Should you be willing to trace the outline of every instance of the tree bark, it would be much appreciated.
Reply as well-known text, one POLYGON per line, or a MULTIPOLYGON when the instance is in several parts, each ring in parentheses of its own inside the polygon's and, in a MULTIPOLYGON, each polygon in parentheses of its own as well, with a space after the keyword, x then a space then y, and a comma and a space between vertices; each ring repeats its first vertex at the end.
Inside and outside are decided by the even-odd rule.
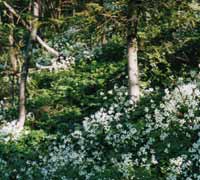
POLYGON ((10 59, 12 67, 12 68, 14 75, 17 71, 17 60, 15 52, 14 43, 14 38, 13 25, 14 27, 13 15, 11 12, 10 15, 9 14, 11 24, 10 33, 8 38, 9 40, 10 49, 9 49, 10 51, 9 56, 10 54, 10 59))
POLYGON ((23 65, 20 79, 19 95, 19 116, 18 123, 17 125, 19 129, 23 129, 26 117, 26 91, 25 93, 26 89, 26 86, 27 76, 25 64, 27 60, 26 59, 23 65))
POLYGON ((130 99, 134 101, 134 102, 138 102, 140 98, 139 76, 138 57, 138 53, 137 34, 138 16, 138 11, 136 2, 133 0, 129 0, 128 7, 128 21, 127 32, 128 50, 128 66, 129 84, 129 91, 130 99))
POLYGON ((105 30, 102 35, 102 45, 106 45, 107 44, 107 40, 106 33, 105 30))
POLYGON ((17 73, 17 61, 16 54, 14 46, 14 32, 13 30, 14 26, 14 22, 13 15, 11 12, 9 15, 9 19, 11 24, 9 36, 8 38, 10 47, 9 51, 10 61, 12 66, 12 70, 13 72, 10 76, 10 81, 11 85, 10 89, 11 97, 11 102, 12 106, 14 106, 15 92, 14 94, 15 90, 15 76, 17 73))
POLYGON ((36 40, 38 25, 39 11, 39 3, 40 5, 39 0, 35 0, 33 3, 33 10, 34 20, 32 22, 32 33, 31 31, 32 34, 31 35, 33 40, 35 41, 36 40))
POLYGON ((37 35, 37 23, 39 15, 39 7, 38 0, 35 0, 33 3, 33 13, 34 19, 30 24, 32 25, 31 30, 31 31, 29 34, 29 38, 27 44, 26 49, 23 66, 22 67, 20 80, 19 95, 19 118, 18 123, 17 125, 19 129, 23 129, 24 127, 26 116, 26 87, 28 74, 29 66, 29 62, 31 58, 32 48, 33 41, 36 39, 37 35))
POLYGON ((40 45, 50 53, 55 56, 57 56, 55 57, 59 56, 59 52, 52 48, 45 42, 37 35, 36 34, 36 39, 40 45))
POLYGON ((128 66, 129 84, 129 93, 131 100, 135 101, 133 102, 138 102, 140 97, 139 79, 139 72, 138 63, 138 59, 137 50, 138 52, 137 45, 137 41, 136 39, 132 39, 130 43, 129 41, 128 52, 128 66))
POLYGON ((11 88, 10 86, 11 100, 11 104, 13 108, 15 105, 15 76, 12 74, 10 78, 11 88))
POLYGON ((31 57, 32 49, 32 37, 30 32, 29 37, 29 39, 27 43, 25 55, 24 60, 24 62, 22 66, 21 74, 20 78, 19 93, 19 116, 18 123, 17 125, 19 129, 23 129, 24 127, 26 116, 26 87, 28 74, 29 66, 29 62, 31 57))
POLYGON ((60 19, 62 12, 62 0, 59 0, 58 7, 58 19, 60 19))

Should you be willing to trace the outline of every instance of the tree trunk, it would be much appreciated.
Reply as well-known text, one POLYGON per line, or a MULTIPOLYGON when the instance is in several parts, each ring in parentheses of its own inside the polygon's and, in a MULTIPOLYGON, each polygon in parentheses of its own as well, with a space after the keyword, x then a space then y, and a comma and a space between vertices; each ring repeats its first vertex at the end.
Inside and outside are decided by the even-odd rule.
POLYGON ((107 40, 106 33, 105 30, 102 35, 102 45, 106 45, 107 44, 107 40))
MULTIPOLYGON (((13 73, 14 75, 17 71, 17 60, 15 52, 14 43, 14 39, 13 28, 12 26, 10 29, 9 40, 10 49, 9 49, 10 51, 9 56, 10 54, 10 59, 12 67, 13 73)), ((13 27, 13 25, 13 16, 14 15, 10 14, 10 19, 12 23, 11 23, 13 27)))
POLYGON ((13 33, 14 23, 13 15, 11 12, 9 15, 9 19, 11 23, 10 32, 8 39, 9 40, 10 50, 9 48, 10 52, 9 53, 10 57, 10 61, 12 66, 12 70, 14 72, 10 75, 11 77, 10 76, 11 85, 10 89, 11 97, 11 102, 12 106, 14 106, 15 92, 14 94, 15 90, 15 76, 17 73, 17 61, 16 54, 14 46, 14 31, 13 33))
POLYGON ((134 101, 134 102, 138 102, 140 98, 139 76, 138 57, 138 52, 137 37, 137 33, 138 15, 137 4, 135 4, 135 1, 131 0, 129 0, 128 7, 128 24, 127 28, 128 28, 127 34, 128 48, 128 66, 129 84, 129 91, 130 99, 134 101))
POLYGON ((58 19, 62 18, 61 17, 62 11, 62 0, 59 0, 58 7, 58 19))
POLYGON ((73 2, 72 7, 72 16, 74 17, 76 14, 76 6, 77 6, 76 2, 73 2))
MULTIPOLYGON (((103 31, 101 37, 101 43, 102 45, 106 45, 107 44, 107 40, 106 31, 105 27, 103 27, 103 31)), ((103 7, 101 8, 105 8, 104 5, 104 0, 100 0, 100 5, 103 7)))
POLYGON ((26 87, 28 74, 29 66, 29 62, 31 57, 32 43, 32 37, 30 32, 28 43, 27 41, 27 43, 25 55, 24 60, 24 62, 22 66, 21 74, 20 78, 19 93, 19 116, 18 123, 17 125, 19 129, 23 129, 26 117, 26 87))
POLYGON ((33 40, 35 41, 36 40, 38 25, 39 11, 39 0, 35 0, 33 3, 33 10, 34 20, 32 22, 32 34, 31 35, 33 40))
POLYGON ((128 49, 128 66, 129 84, 129 93, 131 100, 135 101, 133 102, 138 102, 139 100, 140 93, 139 82, 139 74, 138 63, 137 50, 138 52, 137 45, 137 40, 133 38, 131 42, 129 42, 128 49))
MULTIPOLYGON (((26 92, 26 87, 27 73, 24 71, 27 71, 25 67, 25 63, 27 62, 24 62, 22 69, 20 80, 19 95, 19 116, 18 123, 17 125, 19 129, 23 129, 26 117, 26 94, 25 90, 26 92)), ((25 61, 27 61, 26 59, 25 61)))
POLYGON ((10 94, 11 98, 10 99, 10 103, 12 106, 13 108, 15 104, 15 78, 13 74, 11 74, 9 75, 10 89, 10 94))
POLYGON ((19 129, 23 129, 25 123, 26 115, 26 88, 28 73, 29 67, 29 63, 31 56, 32 51, 32 47, 33 39, 34 41, 37 37, 37 24, 39 13, 39 7, 38 0, 35 0, 33 4, 33 10, 34 20, 30 24, 32 25, 31 30, 31 31, 29 34, 29 39, 27 43, 25 55, 24 62, 22 67, 20 80, 19 97, 19 118, 18 123, 17 125, 19 129))

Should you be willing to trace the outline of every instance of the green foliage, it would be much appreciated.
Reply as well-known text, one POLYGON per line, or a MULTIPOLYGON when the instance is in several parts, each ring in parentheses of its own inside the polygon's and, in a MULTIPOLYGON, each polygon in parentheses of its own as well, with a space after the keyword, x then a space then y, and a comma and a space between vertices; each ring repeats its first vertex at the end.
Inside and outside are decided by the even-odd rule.
MULTIPOLYGON (((199 86, 199 79, 195 77, 200 59, 199 2, 181 1, 141 1, 138 7, 141 12, 138 21, 138 58, 140 74, 141 100, 136 107, 128 100, 127 91, 128 78, 126 51, 127 19, 127 0, 81 1, 54 1, 46 0, 42 2, 42 11, 39 21, 38 35, 52 47, 67 57, 71 56, 75 58, 75 65, 70 69, 64 71, 60 70, 50 72, 46 70, 39 71, 34 68, 36 62, 45 66, 50 65, 53 57, 35 42, 30 65, 30 72, 27 85, 27 117, 24 132, 15 136, 12 121, 5 126, 6 121, 17 119, 18 113, 18 88, 16 83, 14 105, 12 105, 10 75, 11 65, 9 58, 8 36, 10 28, 14 27, 15 43, 18 57, 21 62, 28 31, 22 25, 19 19, 14 18, 14 26, 10 23, 5 6, 0 0, 0 75, 0 100, 4 100, 0 110, 0 118, 1 126, 0 136, 9 131, 8 138, 4 137, 0 140, 0 179, 6 180, 15 179, 107 179, 140 179, 145 180, 199 179, 199 86), (188 75, 190 69, 194 70, 188 75)), ((34 18, 29 11, 29 0, 9 2, 26 22, 34 18)))
POLYGON ((124 59, 125 53, 126 48, 125 48, 124 44, 122 44, 119 42, 109 42, 105 45, 102 45, 102 47, 94 49, 94 56, 95 56, 94 58, 98 61, 111 61, 115 62, 120 60, 123 59, 124 59))
MULTIPOLYGON (((188 75, 189 79, 180 79, 172 90, 166 89, 162 95, 158 89, 153 92, 149 89, 144 90, 144 96, 140 103, 136 106, 127 98, 127 88, 115 86, 113 90, 109 90, 106 95, 101 93, 102 99, 106 99, 106 103, 97 111, 93 114, 83 119, 81 126, 76 124, 74 129, 70 131, 66 136, 61 135, 56 138, 54 143, 51 143, 48 153, 44 148, 54 137, 50 137, 47 144, 39 145, 44 152, 36 162, 30 160, 25 171, 19 171, 18 176, 23 177, 35 178, 35 175, 40 175, 40 179, 50 178, 51 179, 57 178, 100 179, 106 178, 107 179, 153 179, 184 179, 190 177, 193 179, 198 179, 199 173, 199 162, 195 160, 199 158, 198 148, 199 146, 199 85, 195 82, 199 82, 199 74, 192 76, 188 75)), ((38 144, 42 143, 47 139, 42 136, 38 136, 41 132, 37 134, 32 133, 25 137, 37 143, 32 146, 37 148, 38 144)), ((32 144, 26 144, 31 147, 32 144)))
MULTIPOLYGON (((88 63, 83 60, 78 63, 75 68, 69 71, 62 71, 55 73, 44 72, 36 73, 32 74, 32 78, 29 84, 29 88, 28 111, 33 113, 36 119, 32 127, 41 128, 45 128, 49 132, 55 132, 64 130, 70 127, 80 119, 97 110, 105 100, 98 96, 101 91, 105 91, 112 88, 112 87, 116 81, 116 77, 120 78, 124 77, 123 72, 126 65, 125 61, 123 60, 115 62, 107 61, 103 60, 99 62, 93 60, 88 63)), ((122 80, 119 84, 123 84, 122 80)))

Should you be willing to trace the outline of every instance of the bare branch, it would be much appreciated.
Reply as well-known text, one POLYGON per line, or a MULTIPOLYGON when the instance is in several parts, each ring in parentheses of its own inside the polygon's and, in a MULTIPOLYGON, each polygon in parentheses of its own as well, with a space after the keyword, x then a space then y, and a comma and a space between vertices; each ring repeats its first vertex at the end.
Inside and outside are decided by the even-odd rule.
MULTIPOLYGON (((15 9, 10 6, 7 2, 3 1, 4 4, 7 9, 19 20, 20 20, 21 24, 28 30, 31 31, 31 28, 26 21, 23 20, 20 16, 15 10, 15 9)), ((55 50, 55 49, 51 47, 37 35, 36 34, 36 39, 40 45, 50 53, 55 56, 59 56, 59 52, 55 50)))

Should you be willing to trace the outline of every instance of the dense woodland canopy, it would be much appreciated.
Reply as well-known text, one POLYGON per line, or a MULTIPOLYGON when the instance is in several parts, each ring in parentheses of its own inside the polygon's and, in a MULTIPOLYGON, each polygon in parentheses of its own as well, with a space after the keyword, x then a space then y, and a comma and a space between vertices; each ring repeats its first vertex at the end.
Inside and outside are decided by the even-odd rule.
POLYGON ((0 180, 66 180, 158 180, 200 180, 200 34, 200 2, 195 0, 62 0, 0 0, 0 180))

